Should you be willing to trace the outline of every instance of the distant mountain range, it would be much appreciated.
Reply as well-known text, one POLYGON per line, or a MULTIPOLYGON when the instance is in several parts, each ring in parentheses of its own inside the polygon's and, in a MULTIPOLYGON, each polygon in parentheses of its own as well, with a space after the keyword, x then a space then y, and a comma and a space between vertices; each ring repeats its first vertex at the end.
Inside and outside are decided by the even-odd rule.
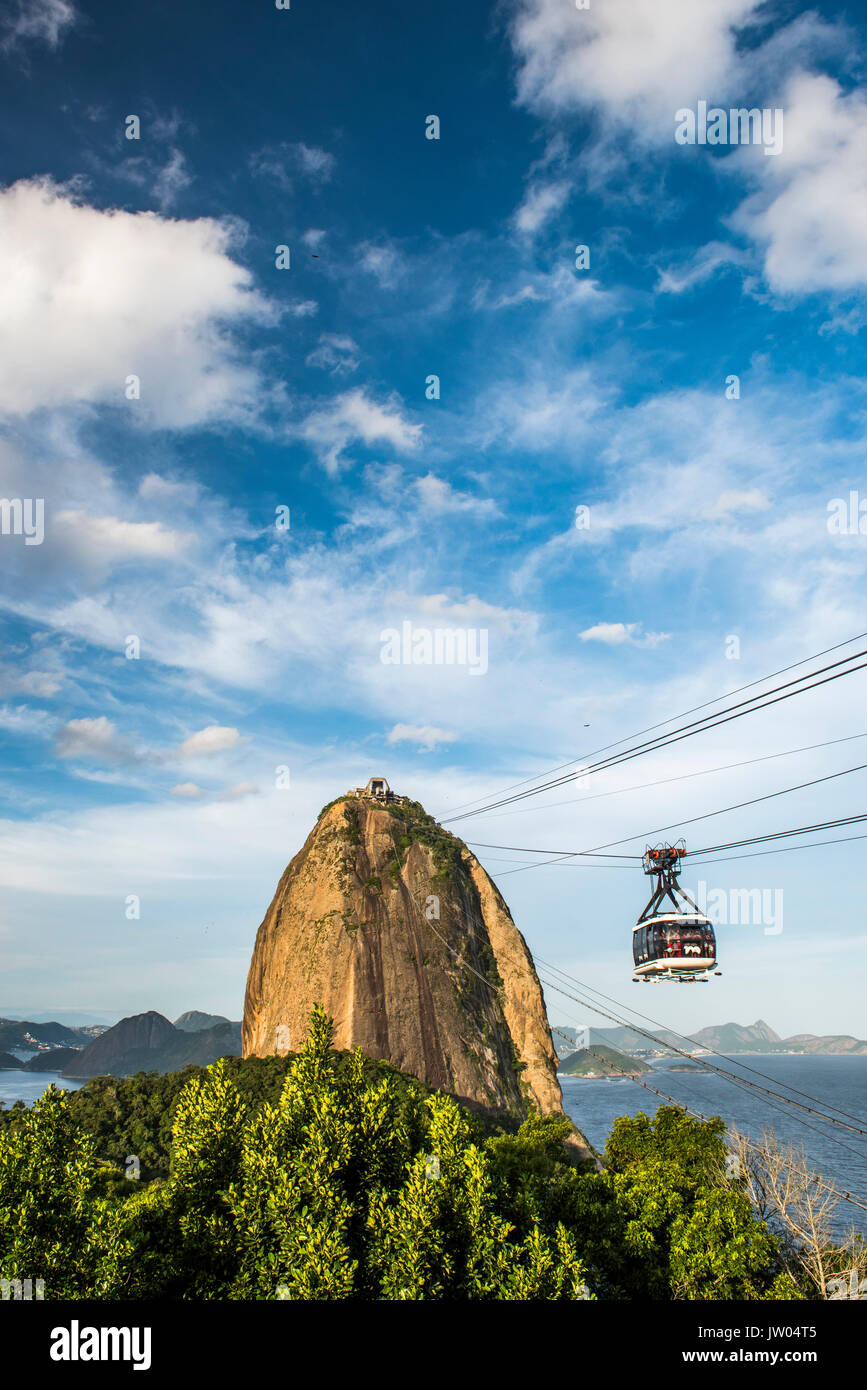
POLYGON ((16 1020, 0 1017, 0 1050, 20 1049, 34 1051, 62 1047, 84 1048, 94 1037, 105 1031, 106 1026, 101 1024, 74 1027, 56 1021, 16 1020))
POLYGON ((61 1073, 66 1079, 85 1079, 99 1075, 129 1075, 139 1071, 172 1072, 190 1064, 206 1066, 225 1055, 241 1055, 241 1024, 213 1015, 192 1011, 181 1015, 175 1024, 153 1010, 121 1020, 93 1040, 70 1060, 61 1073))
POLYGON ((96 1025, 106 1028, 112 1026, 118 1019, 118 1011, 97 1010, 89 1011, 73 1009, 57 1009, 32 1012, 25 1016, 15 1011, 5 1013, 0 1004, 0 1018, 10 1021, 18 1021, 26 1017, 30 1020, 41 1023, 48 1021, 58 1022, 72 1028, 96 1025))
POLYGON ((183 1013, 174 1023, 154 1011, 121 1020, 111 1028, 104 1025, 69 1026, 56 1021, 12 1020, 0 1017, 0 1070, 22 1070, 28 1072, 57 1072, 69 1079, 84 1079, 97 1075, 127 1075, 139 1070, 165 1072, 179 1069, 190 1063, 205 1066, 225 1055, 241 1054, 241 1025, 222 1016, 194 1010, 183 1013), (24 1061, 12 1054, 12 1049, 36 1054, 24 1061))
MULTIPOLYGON (((751 1025, 732 1023, 702 1028, 691 1034, 692 1043, 684 1041, 683 1036, 666 1029, 650 1030, 656 1043, 628 1028, 590 1029, 589 1046, 610 1046, 627 1053, 665 1052, 664 1044, 669 1044, 688 1052, 711 1050, 725 1054, 742 1053, 778 1053, 867 1055, 867 1042, 848 1035, 817 1035, 802 1033, 783 1039, 762 1019, 751 1025)), ((582 1035, 573 1026, 556 1027, 555 1042, 563 1035, 576 1043, 582 1035)))

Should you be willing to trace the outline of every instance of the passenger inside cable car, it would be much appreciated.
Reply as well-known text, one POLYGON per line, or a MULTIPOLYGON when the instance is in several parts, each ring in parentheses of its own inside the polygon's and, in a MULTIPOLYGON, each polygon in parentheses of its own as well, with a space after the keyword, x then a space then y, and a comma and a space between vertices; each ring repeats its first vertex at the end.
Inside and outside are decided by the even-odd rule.
POLYGON ((665 923, 652 923, 634 933, 633 950, 635 965, 650 960, 697 957, 714 959, 715 955, 715 939, 711 923, 701 919, 685 920, 681 922, 665 923))

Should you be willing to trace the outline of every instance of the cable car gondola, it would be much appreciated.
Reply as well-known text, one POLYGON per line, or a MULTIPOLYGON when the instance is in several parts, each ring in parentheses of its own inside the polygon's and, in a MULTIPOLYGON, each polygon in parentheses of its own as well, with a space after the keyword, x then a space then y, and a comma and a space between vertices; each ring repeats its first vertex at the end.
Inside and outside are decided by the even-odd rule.
POLYGON ((643 857, 643 871, 657 879, 652 897, 639 917, 633 933, 634 982, 672 980, 683 982, 707 982, 709 972, 716 967, 716 943, 712 924, 678 883, 681 859, 687 853, 683 841, 675 845, 663 845, 647 849, 643 857), (662 910, 667 898, 674 910, 662 910))

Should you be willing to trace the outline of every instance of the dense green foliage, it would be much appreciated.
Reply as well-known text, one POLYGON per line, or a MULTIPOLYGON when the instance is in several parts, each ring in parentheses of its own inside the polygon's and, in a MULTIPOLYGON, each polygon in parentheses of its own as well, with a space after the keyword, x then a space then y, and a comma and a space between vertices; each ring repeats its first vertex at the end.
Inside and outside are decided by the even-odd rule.
POLYGON ((568 1119, 533 1115, 514 1133, 492 1135, 452 1099, 433 1093, 385 1065, 333 1050, 331 1022, 317 1009, 304 1050, 292 1058, 256 1059, 256 1067, 230 1059, 176 1076, 145 1076, 122 1082, 107 1077, 78 1095, 49 1088, 30 1110, 13 1111, 0 1129, 0 1278, 45 1278, 45 1297, 333 1300, 665 1298, 727 1299, 803 1296, 780 1271, 777 1247, 738 1186, 724 1179, 723 1121, 696 1122, 674 1107, 619 1121, 611 1132, 603 1174, 573 1161, 568 1119), (106 1182, 105 1157, 121 1163, 129 1153, 142 1158, 142 1180, 106 1182), (146 1158, 159 1170, 168 1152, 167 1172, 148 1183, 146 1158))
MULTIPOLYGON (((142 1181, 169 1176, 173 1122, 180 1095, 191 1080, 205 1078, 207 1068, 191 1065, 172 1073, 141 1072, 129 1077, 101 1076, 90 1079, 80 1090, 65 1092, 74 1123, 95 1140, 95 1154, 107 1164, 114 1165, 122 1188, 122 1171, 128 1155, 137 1155, 142 1181)), ((251 1115, 264 1104, 278 1101, 294 1061, 294 1053, 277 1056, 240 1058, 233 1056, 224 1058, 225 1070, 246 1101, 251 1115)), ((386 1062, 363 1057, 364 1074, 370 1082, 389 1075, 400 1093, 414 1091, 426 1096, 427 1090, 418 1079, 405 1075, 386 1062)), ((20 1123, 28 1113, 22 1101, 5 1110, 0 1102, 0 1131, 20 1123)), ((337 1070, 349 1068, 353 1054, 345 1051, 334 1054, 337 1070)))

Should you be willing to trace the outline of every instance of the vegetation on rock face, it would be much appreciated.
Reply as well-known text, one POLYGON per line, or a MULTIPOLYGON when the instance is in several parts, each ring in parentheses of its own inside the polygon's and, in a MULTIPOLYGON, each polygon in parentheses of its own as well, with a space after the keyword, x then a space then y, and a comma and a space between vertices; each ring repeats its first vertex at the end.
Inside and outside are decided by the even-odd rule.
POLYGON ((419 802, 404 798, 399 802, 386 804, 384 809, 397 820, 402 829, 395 834, 395 853, 401 867, 405 859, 406 853, 414 842, 428 847, 431 851, 437 874, 446 879, 454 881, 462 874, 466 875, 466 868, 462 859, 463 843, 449 832, 441 828, 419 802))
POLYGON ((0 1279, 45 1278, 45 1298, 332 1299, 756 1299, 817 1297, 812 1261, 798 1261, 757 1212, 746 1182, 726 1177, 724 1123, 695 1121, 673 1106, 616 1122, 606 1149, 603 1174, 575 1165, 568 1148, 569 1120, 534 1114, 512 1133, 491 1134, 453 1100, 361 1055, 333 1051, 331 1021, 317 1008, 304 1049, 293 1057, 223 1061, 171 1077, 102 1078, 77 1094, 49 1088, 30 1110, 5 1112, 0 1130, 0 1279), (106 1181, 106 1158, 122 1162, 132 1153, 142 1159, 141 1181, 106 1181))

